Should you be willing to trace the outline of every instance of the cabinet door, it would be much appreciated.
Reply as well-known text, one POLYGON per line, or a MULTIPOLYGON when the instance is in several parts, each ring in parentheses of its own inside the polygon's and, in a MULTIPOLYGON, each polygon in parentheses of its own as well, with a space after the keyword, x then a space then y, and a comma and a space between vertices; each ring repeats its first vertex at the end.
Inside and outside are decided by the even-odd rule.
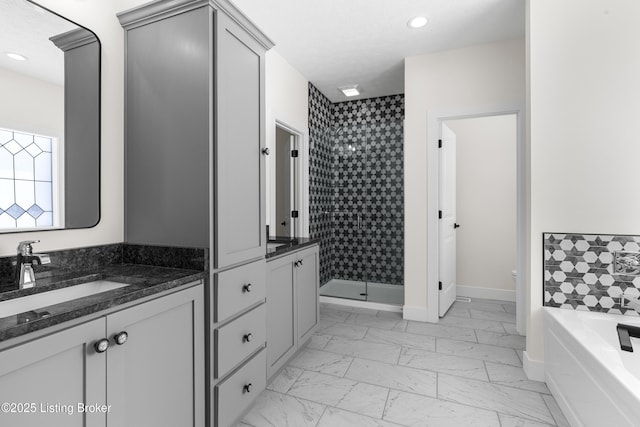
POLYGON ((96 353, 93 346, 96 341, 105 337, 105 319, 98 319, 0 352, 0 402, 19 405, 27 404, 28 414, 23 406, 13 408, 23 413, 15 413, 0 411, 0 426, 24 427, 57 426, 106 427, 106 413, 78 412, 78 404, 105 403, 105 353, 96 353))
POLYGON ((126 179, 125 228, 127 243, 193 247, 209 247, 209 214, 210 198, 209 176, 210 142, 209 125, 211 119, 209 90, 211 63, 208 8, 202 7, 126 31, 126 114, 125 175, 126 179))
POLYGON ((199 285, 107 316, 107 329, 110 339, 120 332, 128 333, 127 341, 121 345, 113 344, 107 353, 107 403, 113 406, 107 420, 110 426, 125 427, 152 427, 161 426, 200 427, 204 425, 204 377, 204 304, 203 287, 199 285))
POLYGON ((295 294, 292 257, 288 256, 267 263, 267 325, 267 378, 271 378, 296 350, 297 344, 295 330, 295 294))
POLYGON ((298 336, 300 345, 310 337, 314 330, 318 322, 318 309, 319 299, 318 295, 319 287, 319 256, 318 247, 301 252, 296 259, 301 261, 295 269, 297 290, 298 318, 298 336))
POLYGON ((264 175, 265 160, 261 150, 264 145, 264 49, 241 28, 222 12, 216 12, 216 90, 215 173, 215 267, 219 268, 263 256, 266 250, 264 175))

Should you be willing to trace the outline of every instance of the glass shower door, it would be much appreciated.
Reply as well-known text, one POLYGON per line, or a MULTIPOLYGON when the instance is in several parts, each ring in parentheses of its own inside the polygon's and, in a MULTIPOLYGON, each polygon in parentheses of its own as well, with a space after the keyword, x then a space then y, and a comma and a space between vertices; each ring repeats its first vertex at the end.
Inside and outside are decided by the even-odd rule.
POLYGON ((368 263, 367 238, 365 222, 365 210, 367 195, 367 150, 368 128, 359 126, 335 128, 334 132, 332 189, 333 187, 332 244, 333 259, 332 266, 333 273, 332 294, 339 297, 361 300, 367 300, 367 277, 368 263))

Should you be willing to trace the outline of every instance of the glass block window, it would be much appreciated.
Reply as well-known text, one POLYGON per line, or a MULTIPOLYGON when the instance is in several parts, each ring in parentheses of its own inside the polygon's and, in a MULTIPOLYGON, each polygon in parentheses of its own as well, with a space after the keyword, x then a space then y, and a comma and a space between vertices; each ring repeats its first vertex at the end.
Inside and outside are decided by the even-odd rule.
POLYGON ((56 150, 57 138, 26 133, 0 128, 0 230, 14 230, 55 227, 57 218, 57 203, 56 196, 57 184, 56 175, 57 168, 55 163, 57 156, 56 150))

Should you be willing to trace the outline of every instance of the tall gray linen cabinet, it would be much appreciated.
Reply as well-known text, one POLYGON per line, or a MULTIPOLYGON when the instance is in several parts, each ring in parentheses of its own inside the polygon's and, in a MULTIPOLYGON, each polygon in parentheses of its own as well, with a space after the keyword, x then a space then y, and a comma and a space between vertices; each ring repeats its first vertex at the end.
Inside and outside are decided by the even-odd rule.
POLYGON ((129 244, 209 248, 211 277, 206 286, 207 314, 206 318, 207 374, 207 426, 229 427, 240 418, 266 384, 265 335, 265 254, 266 250, 264 173, 265 119, 264 105, 265 81, 265 54, 274 44, 227 0, 160 0, 117 14, 125 31, 125 237, 129 244))

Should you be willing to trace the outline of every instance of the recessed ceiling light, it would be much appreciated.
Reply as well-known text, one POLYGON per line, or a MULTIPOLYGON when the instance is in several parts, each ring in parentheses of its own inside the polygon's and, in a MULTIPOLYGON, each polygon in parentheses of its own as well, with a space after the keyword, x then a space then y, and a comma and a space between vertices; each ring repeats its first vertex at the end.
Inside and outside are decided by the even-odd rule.
POLYGON ((17 61, 26 61, 28 58, 22 55, 16 53, 6 52, 6 56, 17 61))
POLYGON ((407 25, 409 26, 407 27, 413 28, 415 29, 420 28, 426 25, 428 21, 426 17, 420 16, 416 16, 408 21, 407 25))
POLYGON ((356 96, 360 94, 360 93, 358 89, 358 85, 352 85, 348 86, 343 86, 338 88, 345 96, 350 97, 356 96))

